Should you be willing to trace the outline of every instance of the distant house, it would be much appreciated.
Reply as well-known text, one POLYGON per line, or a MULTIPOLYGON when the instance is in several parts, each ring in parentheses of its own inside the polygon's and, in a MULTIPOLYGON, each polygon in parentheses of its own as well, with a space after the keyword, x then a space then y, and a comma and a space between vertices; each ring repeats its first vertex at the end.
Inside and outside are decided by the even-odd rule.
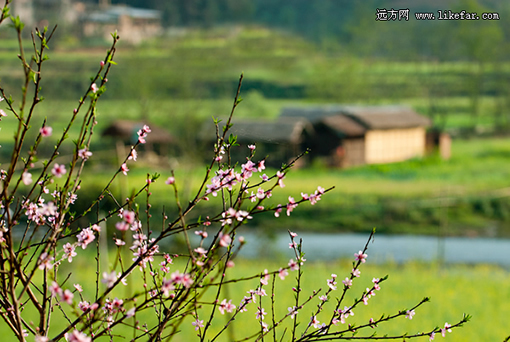
POLYGON ((141 149, 148 151, 152 151, 160 155, 167 155, 170 151, 175 140, 171 134, 166 130, 145 121, 115 120, 101 132, 103 137, 109 137, 116 141, 118 150, 122 147, 132 147, 138 140, 138 136, 137 132, 146 124, 150 127, 151 131, 146 138, 146 144, 140 145, 141 149))
POLYGON ((388 163, 401 161, 415 157, 422 157, 426 151, 426 130, 430 125, 430 120, 420 115, 408 107, 398 106, 320 106, 322 107, 294 108, 284 108, 279 119, 295 118, 299 120, 306 119, 314 126, 315 134, 309 144, 312 149, 312 155, 326 159, 331 166, 345 167, 365 164, 388 163))
MULTIPOLYGON (((288 118, 286 119, 280 119, 276 121, 244 120, 235 121, 229 133, 237 136, 237 141, 241 148, 236 148, 232 150, 232 157, 234 161, 244 162, 249 154, 248 145, 254 144, 257 146, 256 155, 257 160, 270 156, 266 161, 266 165, 276 167, 280 167, 282 163, 286 163, 294 159, 297 155, 306 150, 307 145, 314 134, 314 130, 311 124, 307 120, 303 119, 288 118)), ((204 126, 201 137, 206 143, 210 152, 210 146, 212 146, 216 140, 211 122, 204 126)), ((220 132, 222 132, 223 122, 220 122, 220 132)), ((299 161, 297 166, 302 165, 304 161, 299 161)))
POLYGON ((160 35, 163 30, 161 22, 162 12, 157 10, 130 7, 126 5, 111 5, 109 0, 99 0, 99 4, 89 1, 59 0, 17 0, 12 2, 12 11, 15 16, 19 16, 30 29, 37 25, 42 26, 58 23, 68 26, 74 26, 82 37, 100 37, 111 41, 111 34, 116 30, 122 41, 135 45, 146 39, 160 35))
POLYGON ((122 40, 135 45, 140 43, 145 39, 151 38, 161 34, 162 30, 161 20, 162 14, 159 10, 155 10, 129 7, 125 5, 109 5, 99 9, 85 12, 81 17, 81 25, 82 35, 86 37, 103 37, 108 40, 111 39, 110 34, 116 30, 122 40))

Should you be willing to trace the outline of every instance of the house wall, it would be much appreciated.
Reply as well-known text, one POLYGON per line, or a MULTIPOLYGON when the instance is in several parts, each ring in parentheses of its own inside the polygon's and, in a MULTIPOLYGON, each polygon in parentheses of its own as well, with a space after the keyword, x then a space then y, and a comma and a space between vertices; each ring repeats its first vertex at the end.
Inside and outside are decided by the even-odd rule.
POLYGON ((386 163, 402 161, 410 158, 423 156, 425 152, 426 133, 425 128, 421 127, 416 128, 381 130, 375 130, 367 131, 365 137, 365 160, 367 164, 386 163))
POLYGON ((343 143, 343 152, 345 156, 342 163, 342 167, 356 166, 365 164, 365 140, 362 138, 351 138, 349 139, 345 139, 343 143))

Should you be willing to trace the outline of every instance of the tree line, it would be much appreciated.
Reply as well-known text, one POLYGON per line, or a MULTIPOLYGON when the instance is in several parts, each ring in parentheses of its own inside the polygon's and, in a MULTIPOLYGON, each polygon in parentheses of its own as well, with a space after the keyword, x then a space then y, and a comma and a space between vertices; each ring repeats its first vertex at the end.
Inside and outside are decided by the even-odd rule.
POLYGON ((170 0, 166 1, 150 0, 114 0, 113 3, 126 3, 131 6, 157 9, 163 12, 162 22, 165 26, 202 27, 231 24, 244 24, 263 25, 292 32, 303 36, 315 42, 326 50, 352 54, 362 57, 383 58, 402 60, 430 59, 439 61, 460 60, 483 61, 507 59, 510 39, 510 25, 507 25, 510 14, 510 4, 491 0, 467 0, 443 1, 440 6, 435 2, 421 0, 408 3, 397 1, 370 0, 359 2, 344 0, 170 0), (439 10, 444 10, 476 12, 480 15, 484 12, 498 13, 500 20, 437 20, 439 10), (409 9, 409 20, 381 22, 376 20, 376 11, 378 9, 409 9), (422 11, 435 13, 436 20, 417 20, 413 14, 422 11))

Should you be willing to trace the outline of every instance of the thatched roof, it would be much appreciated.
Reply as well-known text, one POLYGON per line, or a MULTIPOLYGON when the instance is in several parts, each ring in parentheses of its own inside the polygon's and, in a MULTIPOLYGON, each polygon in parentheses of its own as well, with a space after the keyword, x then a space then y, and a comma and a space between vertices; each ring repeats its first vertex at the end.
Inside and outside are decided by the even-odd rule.
POLYGON ((431 125, 430 119, 423 116, 408 107, 402 106, 344 106, 343 113, 358 121, 370 129, 387 129, 402 128, 423 127, 427 127, 431 125))
POLYGON ((171 143, 175 141, 172 135, 166 130, 146 121, 115 120, 107 128, 102 131, 102 136, 108 136, 116 138, 128 143, 134 144, 138 139, 137 133, 144 125, 148 125, 150 127, 151 131, 146 138, 148 143, 171 143))
POLYGON ((302 107, 287 107, 283 108, 281 113, 280 118, 290 117, 295 118, 297 117, 304 118, 313 124, 315 124, 322 120, 323 118, 338 115, 342 113, 342 106, 336 105, 323 105, 325 106, 302 107))
POLYGON ((305 118, 314 124, 319 122, 323 122, 335 129, 350 134, 360 131, 360 127, 353 126, 352 119, 367 129, 390 129, 397 128, 428 127, 432 123, 429 119, 417 113, 409 107, 392 105, 378 106, 335 105, 329 105, 320 107, 306 107, 284 108, 280 116, 282 118, 286 117, 305 118), (344 119, 340 119, 341 116, 346 116, 352 120, 344 119), (341 127, 341 124, 346 124, 345 128, 341 127))
POLYGON ((341 134, 348 137, 356 137, 363 136, 367 129, 362 125, 348 116, 339 114, 335 116, 331 116, 323 118, 321 122, 328 127, 341 134))
MULTIPOLYGON (((230 128, 229 133, 237 136, 239 142, 248 143, 262 142, 269 143, 281 143, 285 142, 294 144, 301 143, 305 132, 312 133, 313 129, 312 125, 306 120, 302 119, 286 118, 282 118, 276 121, 251 121, 246 120, 242 121, 235 121, 233 126, 230 128)), ((207 124, 204 128, 202 137, 206 137, 209 139, 214 139, 213 133, 215 129, 211 129, 211 124, 207 124)), ((220 122, 220 133, 222 132, 223 122, 220 122)))

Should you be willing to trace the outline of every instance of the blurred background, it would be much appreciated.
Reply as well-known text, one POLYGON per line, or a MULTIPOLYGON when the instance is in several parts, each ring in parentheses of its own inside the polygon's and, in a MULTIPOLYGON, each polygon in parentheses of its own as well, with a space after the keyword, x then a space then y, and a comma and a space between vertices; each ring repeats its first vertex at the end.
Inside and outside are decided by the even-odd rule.
MULTIPOLYGON (((302 204, 289 216, 258 215, 241 229, 249 242, 243 256, 258 260, 261 255, 286 263, 292 254, 288 247, 287 229, 300 233, 308 259, 315 262, 315 287, 324 286, 333 260, 349 258, 363 246, 373 226, 377 228, 375 242, 370 245, 368 262, 379 264, 367 271, 369 279, 391 273, 385 310, 397 310, 430 294, 434 304, 418 314, 409 329, 452 323, 463 311, 474 315, 473 322, 456 335, 455 341, 491 341, 504 339, 510 307, 504 299, 510 293, 510 229, 510 2, 493 0, 394 1, 294 0, 138 0, 127 1, 13 0, 11 12, 25 21, 25 51, 31 52, 30 31, 35 27, 58 25, 44 68, 42 93, 47 100, 37 105, 35 127, 46 117, 54 132, 38 150, 40 161, 49 155, 57 138, 100 65, 112 40, 110 33, 116 29, 120 37, 106 92, 99 101, 97 124, 79 198, 70 210, 80 213, 96 198, 127 154, 141 125, 148 123, 153 131, 139 152, 139 161, 128 162, 129 176, 120 175, 110 189, 117 198, 125 198, 144 185, 148 173, 160 172, 164 181, 174 169, 183 204, 194 195, 203 179, 204 163, 211 159, 214 134, 212 117, 226 118, 230 112, 240 73, 244 72, 240 105, 236 110, 233 128, 241 145, 232 151, 240 162, 249 152, 247 144, 257 143, 256 161, 266 158, 269 174, 307 147, 312 151, 284 178, 285 187, 268 199, 273 206, 315 191, 319 185, 325 188, 336 186, 315 205, 302 204), (457 13, 465 18, 475 12, 479 19, 446 20, 457 13)), ((8 24, 0 26, 0 85, 17 100, 21 93, 22 79, 17 38, 8 24)), ((161 180, 151 185, 151 227, 155 232, 163 226, 160 214, 177 215, 173 193, 161 180)), ((17 121, 11 116, 2 119, 0 139, 0 168, 9 162, 17 121)), ((211 200, 198 206, 187 222, 216 214, 222 207, 211 200)), ((107 197, 96 212, 77 223, 82 228, 117 205, 107 197)), ((73 130, 56 163, 69 163, 79 126, 73 130)), ((160 249, 178 252, 185 242, 176 238, 160 249)), ((114 220, 108 221, 106 244, 113 248, 114 220)), ((348 263, 334 264, 340 275, 350 270, 348 263)), ((140 198, 140 218, 145 222, 145 198, 140 198)))
MULTIPOLYGON (((303 205, 290 216, 274 220, 271 214, 254 219, 249 228, 273 238, 289 229, 319 233, 366 233, 376 226, 379 233, 402 237, 413 235, 434 237, 438 241, 424 259, 445 259, 447 238, 497 239, 510 237, 509 139, 510 127, 510 67, 508 56, 510 46, 509 3, 490 0, 408 1, 276 0, 73 1, 69 0, 16 0, 10 12, 25 21, 25 37, 30 38, 30 28, 59 25, 48 52, 51 59, 46 63, 42 94, 52 100, 39 104, 40 121, 45 115, 56 133, 64 127, 75 105, 89 85, 89 77, 97 71, 111 40, 111 33, 116 29, 121 39, 106 90, 99 105, 95 140, 90 148, 94 154, 88 165, 94 172, 75 207, 77 212, 99 193, 133 141, 133 133, 145 122, 155 129, 140 157, 144 162, 130 165, 130 177, 117 180, 115 194, 125 197, 136 184, 143 184, 148 169, 167 174, 173 168, 181 178, 183 197, 186 201, 198 188, 204 161, 208 160, 213 142, 212 117, 228 117, 241 71, 244 75, 241 95, 244 100, 237 110, 240 161, 248 152, 247 143, 258 143, 259 152, 254 159, 268 158, 266 164, 277 167, 308 146, 312 151, 286 181, 285 191, 271 198, 272 204, 286 203, 288 194, 298 198, 301 192, 312 193, 318 185, 337 188, 315 206, 303 205), (376 157, 412 144, 420 148, 391 158, 376 157), (453 13, 477 14, 478 20, 443 20, 453 13), (394 136, 368 140, 369 135, 390 130, 394 136), (430 13, 435 19, 419 20, 420 13, 430 13), (370 118, 379 114, 390 115, 376 122, 370 118), (420 130, 418 137, 411 134, 410 129, 420 130), (357 148, 356 157, 348 157, 357 148)), ((17 97, 21 90, 17 40, 12 29, 3 24, 0 30, 0 79, 3 89, 17 97)), ((2 123, 0 158, 4 163, 9 159, 15 121, 8 117, 2 123)), ((171 198, 163 186, 154 185, 153 212, 175 213, 171 198)), ((215 207, 213 203, 197 209, 196 217, 210 214, 215 207)), ((52 143, 41 147, 41 157, 52 151, 52 143)), ((115 206, 105 200, 104 212, 115 206)), ((24 44, 28 53, 32 45, 24 44)))

